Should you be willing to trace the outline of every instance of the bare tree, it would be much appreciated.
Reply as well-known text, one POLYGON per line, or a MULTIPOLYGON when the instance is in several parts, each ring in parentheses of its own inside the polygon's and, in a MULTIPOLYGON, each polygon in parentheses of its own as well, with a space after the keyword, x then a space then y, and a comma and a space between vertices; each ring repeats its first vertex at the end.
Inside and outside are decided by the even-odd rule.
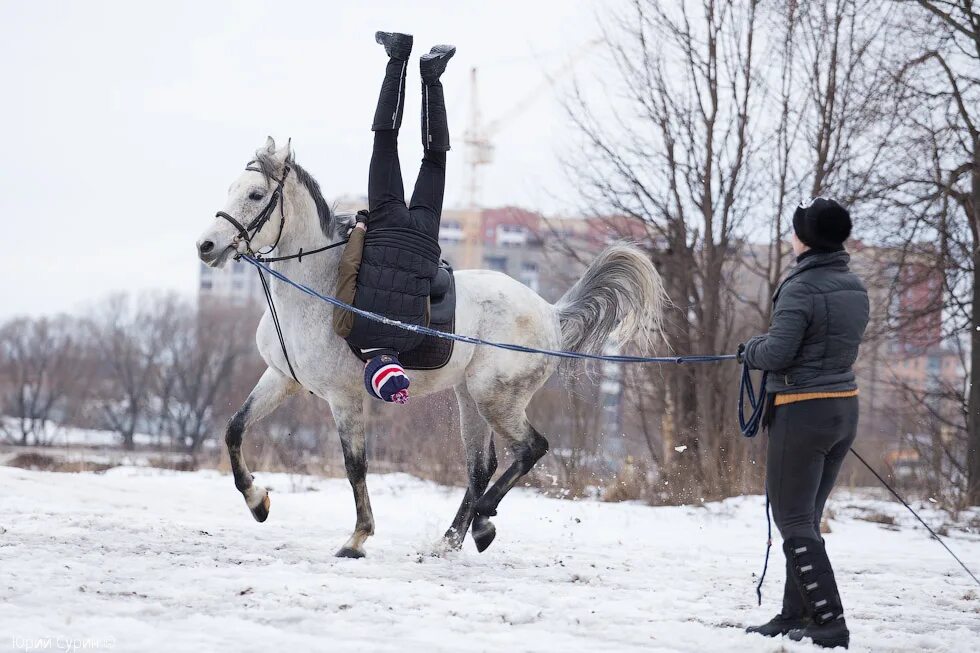
POLYGON ((171 317, 177 300, 172 296, 147 295, 136 300, 126 295, 114 295, 98 306, 87 322, 88 341, 92 351, 97 354, 100 365, 99 381, 95 399, 103 426, 118 433, 125 448, 130 451, 135 447, 134 437, 137 429, 146 424, 159 392, 159 364, 167 342, 176 333, 171 317))
MULTIPOLYGON (((890 166, 881 173, 882 209, 896 217, 887 224, 886 237, 900 253, 893 267, 897 294, 922 280, 910 280, 909 270, 919 266, 941 276, 941 286, 931 310, 943 312, 943 339, 967 351, 966 363, 969 379, 958 398, 964 420, 959 430, 961 446, 952 451, 953 459, 958 457, 966 473, 966 503, 980 505, 980 312, 980 287, 977 283, 980 272, 980 107, 980 15, 970 0, 921 0, 903 7, 901 18, 906 43, 915 44, 896 76, 895 91, 901 102, 902 129, 891 135, 890 166), (969 332, 966 342, 959 337, 969 332)), ((913 324, 918 316, 895 316, 913 324)))
MULTIPOLYGON (((773 69, 766 74, 770 90, 766 114, 773 114, 773 130, 760 154, 768 169, 767 185, 772 188, 769 245, 765 250, 747 251, 750 266, 767 279, 768 293, 758 309, 767 323, 771 315, 771 297, 785 272, 791 216, 796 202, 807 196, 831 195, 846 205, 858 205, 874 197, 877 190, 875 173, 882 164, 887 142, 882 136, 891 132, 898 118, 888 91, 894 28, 889 19, 894 4, 880 1, 862 2, 855 0, 814 0, 778 4, 767 14, 773 69)), ((860 234, 869 237, 866 228, 860 234)))
POLYGON ((213 437, 217 422, 227 417, 229 410, 223 410, 219 400, 224 390, 229 387, 242 359, 254 349, 250 338, 245 335, 245 328, 253 325, 238 311, 215 309, 198 312, 185 303, 178 303, 167 309, 173 312, 165 318, 174 331, 165 342, 159 360, 159 395, 161 428, 180 447, 191 453, 197 452, 207 437, 213 437))
POLYGON ((0 423, 0 428, 14 432, 13 437, 20 445, 44 444, 45 424, 64 409, 73 391, 78 389, 78 375, 77 340, 74 331, 74 322, 66 318, 16 318, 0 327, 0 377, 5 378, 0 399, 3 414, 13 418, 14 425, 11 429, 0 423))
MULTIPOLYGON (((735 237, 755 198, 749 163, 754 146, 750 121, 758 113, 757 2, 714 1, 673 3, 633 0, 628 11, 612 17, 604 32, 611 60, 606 72, 606 96, 617 100, 602 107, 577 88, 568 108, 571 119, 582 135, 585 156, 573 162, 574 173, 583 181, 585 199, 596 211, 626 217, 610 228, 635 239, 638 230, 664 277, 669 294, 676 304, 668 320, 668 336, 674 348, 685 353, 715 353, 735 347, 730 336, 734 310, 725 271, 735 252, 735 237)), ((675 416, 662 431, 663 473, 672 478, 679 500, 726 493, 741 482, 740 445, 732 440, 730 388, 735 372, 730 368, 690 366, 664 372, 666 409, 675 416)))

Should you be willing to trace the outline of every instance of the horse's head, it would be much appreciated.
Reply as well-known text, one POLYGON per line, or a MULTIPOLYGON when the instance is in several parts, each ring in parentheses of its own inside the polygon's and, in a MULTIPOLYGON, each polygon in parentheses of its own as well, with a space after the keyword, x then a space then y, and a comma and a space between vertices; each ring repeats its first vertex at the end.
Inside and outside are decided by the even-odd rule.
POLYGON ((266 144, 256 152, 255 157, 230 187, 226 204, 197 242, 198 255, 203 262, 212 267, 221 267, 234 255, 247 252, 249 248, 255 252, 275 245, 281 236, 282 216, 285 210, 284 185, 292 163, 292 155, 289 143, 278 149, 272 137, 268 137, 266 144))

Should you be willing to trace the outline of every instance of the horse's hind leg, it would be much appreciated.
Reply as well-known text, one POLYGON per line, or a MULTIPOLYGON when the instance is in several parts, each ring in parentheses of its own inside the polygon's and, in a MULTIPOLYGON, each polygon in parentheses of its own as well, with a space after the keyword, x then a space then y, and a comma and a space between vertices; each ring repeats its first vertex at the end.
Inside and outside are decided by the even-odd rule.
MULTIPOLYGON (((486 515, 476 514, 475 505, 471 508, 472 524, 472 536, 477 549, 481 553, 489 547, 496 535, 496 528, 486 515)), ((490 436, 486 472, 480 477, 481 483, 477 489, 473 491, 473 497, 480 497, 484 493, 489 482, 497 468, 497 460, 494 442, 490 436)))
POLYGON ((242 406, 229 421, 226 431, 225 440, 228 448, 232 470, 236 487, 243 495, 250 510, 257 521, 263 522, 268 518, 270 503, 268 493, 265 488, 253 484, 253 477, 248 468, 242 453, 242 442, 244 432, 257 422, 270 414, 291 394, 300 388, 299 384, 271 368, 268 367, 242 406))
POLYGON ((459 406, 461 434, 465 450, 469 483, 462 502, 451 526, 443 537, 446 547, 452 549, 459 549, 472 522, 474 540, 479 550, 483 550, 492 542, 495 532, 493 525, 486 517, 481 517, 474 521, 474 498, 482 496, 497 467, 497 461, 490 427, 480 414, 476 404, 464 384, 455 387, 459 406))
POLYGON ((367 463, 366 458, 363 399, 358 395, 353 397, 337 398, 330 398, 331 408, 341 442, 345 463, 346 472, 354 495, 356 514, 356 522, 354 532, 337 553, 337 557, 361 558, 365 556, 363 545, 367 538, 374 534, 374 519, 366 482, 367 463))
POLYGON ((482 414, 486 417, 494 432, 505 439, 514 457, 514 462, 476 502, 475 511, 474 530, 477 525, 477 520, 494 516, 501 500, 515 485, 521 477, 528 473, 549 448, 548 441, 528 422, 523 406, 514 406, 514 396, 502 398, 487 406, 481 405, 482 414))

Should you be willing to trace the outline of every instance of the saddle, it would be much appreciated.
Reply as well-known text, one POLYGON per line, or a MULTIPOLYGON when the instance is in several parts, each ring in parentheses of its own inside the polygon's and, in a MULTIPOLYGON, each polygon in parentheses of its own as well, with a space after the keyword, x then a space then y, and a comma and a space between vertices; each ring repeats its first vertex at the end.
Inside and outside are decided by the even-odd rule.
MULTIPOLYGON (((456 294, 453 268, 443 259, 430 285, 430 320, 429 327, 442 332, 455 333, 456 294)), ((403 368, 410 370, 433 370, 442 368, 448 363, 452 355, 455 341, 427 335, 420 345, 409 351, 400 353, 398 358, 403 368)), ((362 354, 357 348, 348 345, 354 354, 366 363, 370 356, 362 354)))

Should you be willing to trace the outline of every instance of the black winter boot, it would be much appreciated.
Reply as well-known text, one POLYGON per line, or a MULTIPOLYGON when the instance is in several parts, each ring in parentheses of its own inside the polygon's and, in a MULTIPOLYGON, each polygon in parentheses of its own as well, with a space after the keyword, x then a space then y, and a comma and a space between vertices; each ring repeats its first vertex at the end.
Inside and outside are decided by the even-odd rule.
POLYGON ((809 622, 804 617, 798 616, 787 616, 782 613, 780 613, 764 624, 747 627, 744 632, 751 634, 760 634, 767 637, 774 637, 786 635, 793 631, 801 629, 807 626, 809 622))
POLYGON ((431 48, 429 53, 425 54, 420 57, 420 73, 424 84, 431 84, 437 82, 445 70, 449 61, 454 55, 456 51, 456 47, 452 45, 436 45, 431 48))
POLYGON ((443 88, 439 78, 446 68, 449 60, 455 54, 456 48, 450 45, 437 45, 420 58, 420 69, 422 80, 422 140, 424 149, 439 152, 445 152, 450 150, 448 123, 443 88))
POLYGON ((410 55, 413 43, 413 36, 404 34, 383 32, 376 32, 376 41, 384 46, 389 59, 381 89, 372 128, 373 131, 396 130, 400 128, 403 116, 407 62, 410 55))
POLYGON ((789 638, 794 641, 801 641, 809 638, 815 645, 826 648, 844 647, 846 650, 849 646, 849 632, 845 619, 841 617, 823 625, 811 624, 801 629, 797 629, 788 633, 789 638))
POLYGON ((812 623, 802 628, 791 631, 788 636, 796 642, 808 637, 817 645, 825 648, 842 647, 847 648, 849 644, 849 634, 843 614, 843 609, 831 564, 822 541, 803 538, 789 538, 783 543, 784 551, 790 564, 794 579, 801 592, 805 604, 812 616, 812 623))
POLYGON ((375 35, 377 43, 382 44, 385 48, 386 52, 390 58, 402 61, 406 61, 409 59, 413 45, 413 36, 399 33, 378 31, 375 35))

